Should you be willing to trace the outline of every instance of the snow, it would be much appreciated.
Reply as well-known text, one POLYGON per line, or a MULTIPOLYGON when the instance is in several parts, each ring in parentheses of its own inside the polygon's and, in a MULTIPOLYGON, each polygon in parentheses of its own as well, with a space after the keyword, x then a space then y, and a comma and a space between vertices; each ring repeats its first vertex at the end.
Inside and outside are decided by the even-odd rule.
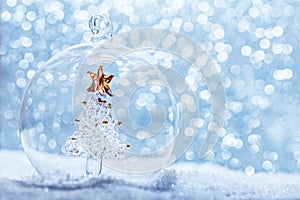
POLYGON ((248 176, 244 172, 228 169, 225 167, 208 163, 196 164, 179 163, 171 166, 154 174, 139 175, 121 174, 112 171, 106 168, 103 169, 103 174, 98 177, 82 178, 77 180, 77 182, 64 180, 54 180, 44 179, 38 175, 33 175, 34 170, 23 152, 4 150, 0 150, 0 199, 300 199, 300 174, 292 174, 278 173, 274 174, 258 173, 248 176))

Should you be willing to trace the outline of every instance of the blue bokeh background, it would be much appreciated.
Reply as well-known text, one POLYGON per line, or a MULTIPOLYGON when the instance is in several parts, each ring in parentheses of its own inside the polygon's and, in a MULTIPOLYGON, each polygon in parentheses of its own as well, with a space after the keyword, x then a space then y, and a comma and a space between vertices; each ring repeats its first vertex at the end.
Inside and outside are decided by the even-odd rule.
MULTIPOLYGON (((221 69, 221 74, 226 92, 226 118, 224 135, 219 141, 213 154, 206 159, 232 168, 242 170, 249 174, 261 171, 274 172, 278 171, 295 172, 300 172, 300 84, 299 49, 300 39, 299 35, 300 27, 299 0, 268 1, 254 0, 225 0, 203 1, 184 0, 164 1, 160 0, 140 1, 124 0, 103 1, 91 0, 87 1, 79 0, 51 1, 41 0, 37 1, 31 0, 1 0, 1 43, 0 47, 1 65, 0 83, 1 87, 1 110, 0 149, 22 149, 18 132, 19 107, 23 93, 27 85, 34 74, 47 60, 60 51, 75 44, 90 41, 91 33, 88 26, 88 21, 91 16, 98 14, 105 14, 110 17, 113 22, 114 34, 133 29, 147 27, 158 27, 178 31, 199 43, 215 61, 221 69)), ((201 162, 197 157, 198 145, 196 141, 181 159, 182 161, 201 162)))

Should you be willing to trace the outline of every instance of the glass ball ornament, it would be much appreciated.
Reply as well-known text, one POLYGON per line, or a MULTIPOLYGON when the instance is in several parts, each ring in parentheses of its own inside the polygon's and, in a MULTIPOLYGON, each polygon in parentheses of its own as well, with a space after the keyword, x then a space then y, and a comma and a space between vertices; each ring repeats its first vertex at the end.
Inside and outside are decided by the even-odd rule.
MULTIPOLYGON (((104 75, 113 75, 113 79, 109 81, 110 86, 113 96, 105 95, 105 101, 100 105, 112 107, 108 115, 123 123, 115 129, 121 143, 130 144, 130 149, 126 149, 124 159, 117 159, 103 158, 103 164, 115 170, 130 173, 146 173, 158 170, 171 164, 184 154, 195 138, 198 131, 202 126, 200 117, 200 92, 205 89, 209 91, 211 106, 211 118, 207 132, 207 136, 199 151, 199 156, 204 157, 215 145, 222 129, 224 118, 225 97, 224 90, 216 65, 209 58, 206 52, 194 41, 176 32, 154 28, 147 28, 130 31, 107 37, 103 40, 89 44, 78 44, 63 51, 54 56, 35 74, 25 92, 21 106, 20 117, 20 133, 24 150, 35 169, 44 176, 76 177, 86 174, 89 158, 97 160, 97 156, 85 152, 83 156, 74 157, 66 156, 65 143, 81 127, 76 124, 76 120, 80 121, 86 112, 83 103, 95 97, 95 93, 86 91, 92 81, 87 72, 95 74, 101 65, 104 75)), ((91 18, 90 26, 94 34, 106 34, 95 28, 109 22, 104 18, 91 18)), ((93 127, 86 126, 86 130, 94 130, 93 127)), ((96 125, 106 122, 101 119, 96 125)))

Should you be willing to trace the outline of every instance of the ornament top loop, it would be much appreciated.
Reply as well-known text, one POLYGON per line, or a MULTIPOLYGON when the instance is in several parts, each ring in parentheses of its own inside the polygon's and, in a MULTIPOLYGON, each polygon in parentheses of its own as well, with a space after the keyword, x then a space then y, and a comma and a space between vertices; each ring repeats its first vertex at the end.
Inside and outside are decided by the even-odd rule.
POLYGON ((92 41, 99 41, 105 39, 110 39, 112 36, 112 23, 108 16, 102 15, 95 15, 97 16, 92 16, 89 21, 89 27, 93 34, 92 41))

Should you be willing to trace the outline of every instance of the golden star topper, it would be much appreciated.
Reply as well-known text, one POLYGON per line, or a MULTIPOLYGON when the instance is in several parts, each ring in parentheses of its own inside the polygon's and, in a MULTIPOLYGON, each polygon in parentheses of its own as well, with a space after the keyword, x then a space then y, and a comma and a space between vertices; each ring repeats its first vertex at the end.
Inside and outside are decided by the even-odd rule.
POLYGON ((103 73, 103 69, 101 65, 98 69, 98 70, 97 74, 90 71, 87 72, 91 78, 92 79, 92 83, 91 84, 87 89, 88 92, 94 92, 99 91, 102 96, 104 96, 107 94, 111 96, 113 95, 111 90, 110 89, 109 83, 110 83, 114 76, 115 75, 106 75, 103 73))

